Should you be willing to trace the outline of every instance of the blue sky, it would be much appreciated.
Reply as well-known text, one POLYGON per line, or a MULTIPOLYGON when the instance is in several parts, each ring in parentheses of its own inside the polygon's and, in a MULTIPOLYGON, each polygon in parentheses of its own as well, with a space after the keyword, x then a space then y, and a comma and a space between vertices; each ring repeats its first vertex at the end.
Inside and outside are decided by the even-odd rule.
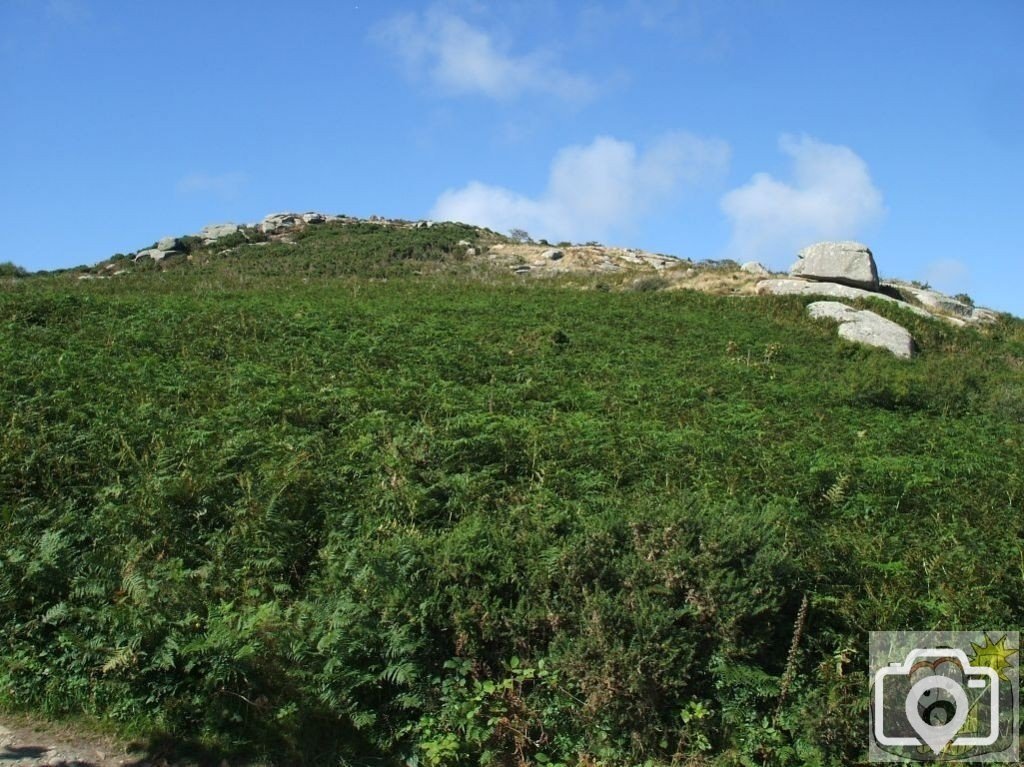
POLYGON ((1024 4, 1014 0, 978 3, 637 0, 618 2, 303 2, 218 2, 128 3, 109 0, 0 0, 0 136, 6 151, 0 170, 0 202, 6 223, 1 258, 35 269, 87 264, 220 221, 253 222, 275 211, 302 210, 409 218, 453 218, 558 240, 598 240, 700 259, 731 257, 785 269, 801 246, 820 239, 857 238, 871 245, 883 276, 924 280, 945 291, 969 293, 980 303, 1024 315, 1020 227, 1024 219, 1024 52, 1024 4))

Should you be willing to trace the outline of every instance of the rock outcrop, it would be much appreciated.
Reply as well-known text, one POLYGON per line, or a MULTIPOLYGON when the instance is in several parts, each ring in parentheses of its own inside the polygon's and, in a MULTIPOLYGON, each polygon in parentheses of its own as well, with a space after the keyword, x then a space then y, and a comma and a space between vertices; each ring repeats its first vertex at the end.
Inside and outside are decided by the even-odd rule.
POLYGON ((913 357, 915 346, 914 341, 910 333, 900 325, 868 310, 858 310, 840 302, 830 301, 822 301, 809 304, 806 311, 814 319, 829 319, 839 323, 838 334, 841 338, 861 344, 884 349, 900 358, 907 359, 913 357))
POLYGON ((807 279, 842 284, 869 290, 877 290, 879 283, 877 268, 871 251, 865 244, 846 241, 844 242, 826 242, 816 243, 798 252, 798 259, 789 270, 790 275, 807 279))
MULTIPOLYGON (((890 303, 916 315, 958 326, 995 321, 999 315, 990 310, 975 307, 970 303, 912 283, 897 281, 880 283, 872 251, 865 245, 853 242, 822 242, 800 250, 798 261, 790 268, 790 278, 759 280, 754 288, 757 294, 820 296, 850 300, 873 298, 890 303)), ((914 351, 914 342, 909 332, 898 324, 867 310, 859 310, 837 301, 820 301, 808 305, 808 312, 815 318, 831 318, 840 323, 839 335, 849 340, 887 349, 898 357, 909 358, 914 351)))
POLYGON ((959 299, 928 288, 920 287, 916 285, 894 280, 882 283, 883 287, 893 290, 906 297, 916 302, 933 314, 938 314, 952 320, 957 319, 963 324, 994 321, 997 317, 997 313, 991 310, 975 306, 959 299))
POLYGON ((958 300, 929 289, 917 288, 913 286, 900 286, 896 289, 901 293, 909 294, 919 303, 930 310, 969 319, 973 312, 973 307, 958 300))
POLYGON ((994 321, 998 315, 991 310, 975 307, 965 302, 915 284, 898 281, 879 282, 877 269, 872 252, 866 245, 854 242, 822 242, 800 250, 797 262, 790 268, 790 277, 760 280, 754 290, 759 294, 790 295, 808 295, 847 299, 875 298, 892 303, 919 316, 938 319, 957 326, 994 321))
POLYGON ((209 244, 224 237, 237 233, 241 229, 238 225, 231 223, 222 223, 220 224, 211 224, 203 227, 200 231, 197 236, 203 239, 204 244, 209 244))
POLYGON ((275 213, 267 216, 255 227, 264 234, 275 234, 284 230, 288 230, 296 228, 302 221, 300 214, 288 213, 275 213))
POLYGON ((180 246, 180 238, 174 237, 164 237, 157 242, 155 247, 139 251, 134 257, 134 261, 138 261, 145 258, 149 258, 158 262, 170 256, 180 255, 184 253, 184 248, 180 246))
POLYGON ((895 304, 917 315, 931 318, 933 315, 924 309, 905 302, 883 293, 874 292, 841 284, 821 282, 809 282, 796 279, 779 278, 758 281, 755 291, 760 294, 823 296, 854 300, 859 299, 874 298, 895 304))

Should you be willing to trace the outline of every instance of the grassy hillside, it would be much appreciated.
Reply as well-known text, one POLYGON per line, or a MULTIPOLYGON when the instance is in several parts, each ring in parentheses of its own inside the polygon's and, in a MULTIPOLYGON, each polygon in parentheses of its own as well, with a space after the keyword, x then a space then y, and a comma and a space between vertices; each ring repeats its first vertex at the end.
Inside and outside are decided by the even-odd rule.
POLYGON ((56 714, 85 712, 125 728, 266 754, 280 764, 847 764, 865 749, 867 631, 902 628, 1008 628, 1024 624, 1021 602, 1024 470, 1024 326, 1007 318, 984 330, 956 329, 882 304, 872 308, 908 326, 923 350, 911 363, 839 341, 831 324, 807 321, 801 298, 724 298, 689 292, 614 292, 461 276, 451 258, 456 240, 482 235, 448 228, 386 232, 321 230, 296 244, 248 245, 215 259, 199 251, 187 269, 140 268, 110 281, 77 282, 60 275, 2 283, 0 308, 0 706, 56 714))

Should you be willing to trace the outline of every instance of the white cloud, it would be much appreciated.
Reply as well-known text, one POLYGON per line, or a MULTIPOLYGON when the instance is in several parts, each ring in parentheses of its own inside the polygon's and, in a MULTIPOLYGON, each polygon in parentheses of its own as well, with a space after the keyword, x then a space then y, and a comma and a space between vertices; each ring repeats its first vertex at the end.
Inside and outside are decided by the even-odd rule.
POLYGON ((866 163, 850 149, 844 146, 826 144, 807 136, 795 137, 784 134, 779 141, 780 149, 793 159, 792 182, 779 181, 767 173, 756 173, 748 183, 725 194, 720 201, 721 208, 732 221, 733 231, 726 255, 738 260, 759 259, 776 266, 788 265, 798 249, 815 241, 831 239, 854 239, 885 215, 882 195, 872 182, 866 163))
POLYGON ((578 241, 604 238, 611 232, 638 219, 675 194, 685 185, 692 185, 725 170, 729 159, 729 147, 724 141, 702 139, 685 132, 666 135, 644 152, 640 153, 632 143, 602 136, 586 146, 571 146, 560 151, 553 160, 545 193, 535 198, 500 187, 474 181, 459 189, 446 191, 438 199, 431 214, 434 219, 459 221, 484 226, 499 231, 520 228, 545 239, 578 241))
POLYGON ((445 92, 456 95, 480 94, 499 100, 509 100, 527 93, 542 93, 577 103, 587 101, 596 94, 596 86, 589 78, 567 72, 559 66, 550 52, 540 51, 519 55, 508 52, 507 45, 452 13, 435 7, 422 13, 408 13, 395 16, 377 28, 374 37, 402 61, 412 76, 424 71, 433 84, 445 92))
POLYGON ((185 176, 176 183, 176 191, 180 194, 199 194, 210 195, 226 199, 235 198, 248 181, 248 177, 244 173, 232 172, 220 174, 212 174, 200 172, 195 172, 185 176))

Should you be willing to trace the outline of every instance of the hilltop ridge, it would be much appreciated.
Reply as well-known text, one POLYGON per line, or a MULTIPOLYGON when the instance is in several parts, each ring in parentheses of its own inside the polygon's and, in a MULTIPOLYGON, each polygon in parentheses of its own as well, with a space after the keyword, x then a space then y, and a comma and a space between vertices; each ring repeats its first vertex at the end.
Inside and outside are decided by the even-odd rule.
POLYGON ((794 295, 823 298, 807 307, 808 317, 837 322, 839 336, 853 342, 882 348, 901 358, 910 358, 921 348, 898 316, 885 317, 872 310, 880 304, 896 307, 907 313, 960 327, 982 327, 996 321, 1000 313, 975 305, 967 295, 948 296, 914 280, 880 279, 872 251, 860 242, 819 242, 802 250, 788 273, 774 273, 757 262, 695 261, 690 258, 602 244, 534 241, 522 230, 505 235, 484 228, 453 222, 415 221, 372 216, 368 219, 310 211, 273 213, 252 224, 219 223, 207 225, 194 234, 164 237, 147 246, 67 273, 81 281, 115 279, 138 273, 189 272, 227 280, 262 277, 313 279, 336 277, 383 279, 400 276, 445 275, 491 282, 498 281, 554 280, 554 284, 584 289, 654 291, 690 290, 727 296, 794 295))
MULTIPOLYGON (((132 266, 158 265, 163 269, 190 264, 208 265, 213 258, 246 252, 247 246, 260 247, 273 244, 296 245, 320 229, 369 226, 392 231, 434 230, 441 255, 461 263, 486 264, 517 275, 554 276, 567 274, 638 275, 647 272, 662 275, 669 280, 662 289, 690 288, 715 293, 828 295, 854 299, 865 296, 856 289, 898 299, 957 324, 992 320, 999 312, 974 306, 966 294, 950 297, 918 281, 892 278, 867 285, 838 277, 832 281, 803 273, 799 260, 789 272, 789 281, 780 283, 767 278, 783 276, 753 261, 742 265, 728 260, 702 260, 633 248, 607 246, 597 242, 580 243, 535 241, 522 231, 518 236, 504 235, 485 228, 460 223, 385 218, 376 215, 365 218, 309 211, 267 214, 260 222, 246 224, 220 223, 207 225, 196 233, 164 237, 129 254, 118 254, 92 265, 57 271, 71 274, 83 280, 130 274, 132 266), (459 232, 464 236, 452 244, 444 235, 459 232), (841 286, 839 291, 819 283, 828 281, 841 286), (708 279, 708 272, 714 272, 717 279, 708 279)), ((411 251, 395 255, 417 261, 418 254, 411 251)), ((624 282, 619 287, 636 287, 624 282)), ((654 289, 654 282, 642 289, 654 289)))

